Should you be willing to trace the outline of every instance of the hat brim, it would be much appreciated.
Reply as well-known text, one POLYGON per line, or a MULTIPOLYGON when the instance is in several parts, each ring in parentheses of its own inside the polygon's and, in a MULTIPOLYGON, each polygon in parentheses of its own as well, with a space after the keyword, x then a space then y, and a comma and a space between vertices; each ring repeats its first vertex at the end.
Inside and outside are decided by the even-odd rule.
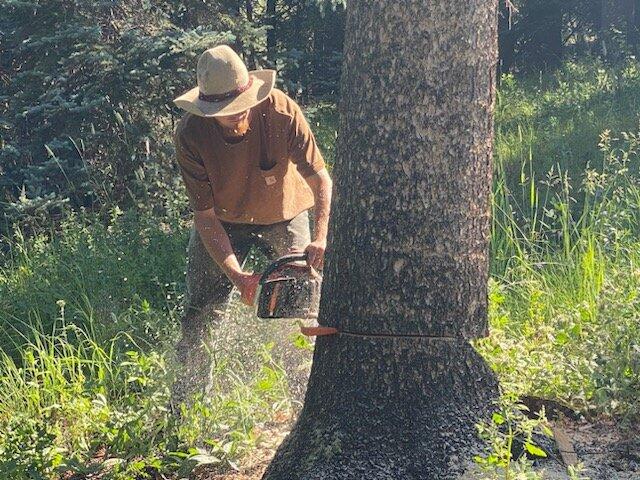
POLYGON ((253 83, 249 89, 235 97, 219 102, 210 102, 199 99, 199 88, 195 87, 175 99, 174 102, 177 106, 193 114, 204 117, 211 117, 232 115, 240 113, 258 104, 267 98, 275 84, 276 70, 255 70, 248 73, 253 77, 253 83))

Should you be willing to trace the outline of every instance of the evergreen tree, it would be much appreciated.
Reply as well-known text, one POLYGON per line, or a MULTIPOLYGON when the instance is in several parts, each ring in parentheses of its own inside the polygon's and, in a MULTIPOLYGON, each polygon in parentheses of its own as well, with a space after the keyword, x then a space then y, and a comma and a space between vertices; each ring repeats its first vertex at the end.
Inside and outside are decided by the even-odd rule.
POLYGON ((116 204, 126 205, 135 200, 144 200, 153 188, 153 175, 161 175, 169 183, 174 176, 172 162, 162 162, 171 148, 166 142, 170 135, 172 114, 171 99, 194 84, 196 57, 205 49, 222 42, 232 42, 236 39, 230 31, 219 32, 211 25, 185 30, 175 25, 167 8, 136 0, 118 3, 57 0, 36 1, 2 0, 0 63, 4 83, 0 96, 0 113, 2 121, 0 159, 0 188, 5 214, 33 213, 39 209, 45 213, 66 203, 74 207, 97 207, 116 204))

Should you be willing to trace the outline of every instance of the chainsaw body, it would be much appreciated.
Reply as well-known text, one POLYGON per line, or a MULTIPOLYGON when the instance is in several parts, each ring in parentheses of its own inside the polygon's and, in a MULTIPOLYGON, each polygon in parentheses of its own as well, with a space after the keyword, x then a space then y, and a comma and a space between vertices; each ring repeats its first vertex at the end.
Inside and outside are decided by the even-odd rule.
POLYGON ((259 280, 256 298, 256 313, 259 318, 271 319, 290 318, 304 319, 317 318, 322 280, 322 276, 306 264, 307 254, 295 254, 281 257, 268 266, 259 280))

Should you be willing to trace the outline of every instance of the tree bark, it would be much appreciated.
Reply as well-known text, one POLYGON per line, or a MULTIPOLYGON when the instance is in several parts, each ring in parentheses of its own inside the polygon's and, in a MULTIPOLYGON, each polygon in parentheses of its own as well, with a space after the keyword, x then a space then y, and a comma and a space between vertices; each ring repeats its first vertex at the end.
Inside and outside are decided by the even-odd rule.
POLYGON ((269 480, 326 479, 457 479, 481 445, 473 424, 488 415, 498 387, 495 377, 467 341, 487 334, 487 301, 489 214, 494 97, 497 54, 497 0, 435 1, 352 0, 348 3, 338 155, 334 171, 335 187, 328 252, 319 323, 337 328, 341 334, 318 338, 304 408, 292 432, 283 443, 263 478, 269 480))

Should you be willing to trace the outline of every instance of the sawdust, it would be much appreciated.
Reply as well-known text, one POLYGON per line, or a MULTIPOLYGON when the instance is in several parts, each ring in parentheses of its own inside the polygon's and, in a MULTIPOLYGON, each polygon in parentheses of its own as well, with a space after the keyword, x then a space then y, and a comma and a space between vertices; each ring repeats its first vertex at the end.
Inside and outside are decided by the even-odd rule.
POLYGON ((592 480, 640 480, 640 425, 636 424, 623 429, 610 419, 600 419, 593 422, 582 421, 578 422, 565 422, 562 427, 573 443, 578 458, 586 467, 584 474, 592 480))
MULTIPOLYGON (((565 434, 580 462, 585 466, 582 476, 594 480, 640 480, 640 424, 622 429, 612 419, 601 418, 588 421, 570 415, 561 408, 557 408, 559 418, 553 421, 565 434)), ((272 351, 275 361, 283 365, 287 373, 290 391, 295 406, 299 409, 303 400, 310 368, 311 352, 292 347, 291 337, 300 331, 293 322, 258 321, 246 308, 234 302, 231 307, 236 309, 217 334, 218 348, 233 347, 229 354, 239 355, 243 360, 255 358, 256 364, 247 370, 260 368, 259 358, 255 355, 260 343, 267 341, 273 342, 275 346, 272 351)), ((193 473, 189 480, 260 480, 278 447, 287 434, 295 419, 295 411, 292 416, 277 418, 268 426, 263 428, 257 448, 238 465, 238 470, 224 472, 203 468, 193 473)), ((559 452, 536 465, 536 469, 544 472, 544 478, 550 480, 570 480, 559 452)), ((530 405, 532 411, 536 411, 540 406, 530 405)))

